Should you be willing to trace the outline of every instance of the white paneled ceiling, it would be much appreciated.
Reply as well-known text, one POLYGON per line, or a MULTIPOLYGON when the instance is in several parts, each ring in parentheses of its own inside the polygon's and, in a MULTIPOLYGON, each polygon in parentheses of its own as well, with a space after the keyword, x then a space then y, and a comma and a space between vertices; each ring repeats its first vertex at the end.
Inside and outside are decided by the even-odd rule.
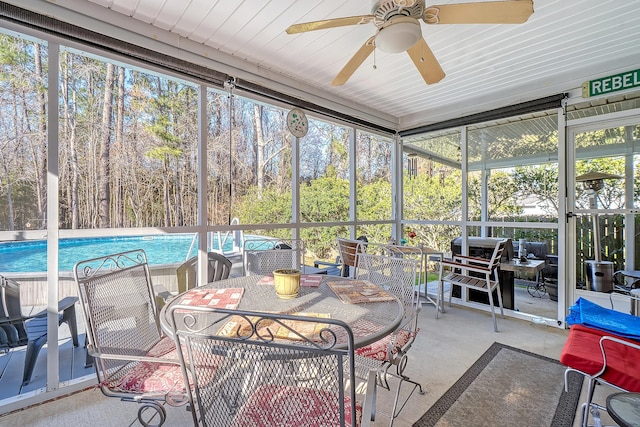
MULTIPOLYGON (((280 90, 283 84, 302 92, 332 100, 333 104, 362 110, 371 115, 395 122, 398 129, 405 129, 488 110, 564 92, 577 96, 582 82, 598 77, 640 68, 640 0, 534 0, 534 13, 525 24, 502 24, 428 25, 421 21, 423 35, 447 76, 439 83, 426 85, 406 53, 390 54, 375 50, 344 86, 332 87, 330 83, 349 59, 375 31, 373 23, 289 35, 284 32, 290 24, 371 13, 371 0, 326 0, 313 2, 304 0, 49 0, 58 6, 160 39, 218 61, 246 69, 268 81, 279 82, 273 87, 280 90), (185 38, 194 43, 181 43, 185 38)), ((427 5, 459 3, 463 0, 427 0, 427 5)))

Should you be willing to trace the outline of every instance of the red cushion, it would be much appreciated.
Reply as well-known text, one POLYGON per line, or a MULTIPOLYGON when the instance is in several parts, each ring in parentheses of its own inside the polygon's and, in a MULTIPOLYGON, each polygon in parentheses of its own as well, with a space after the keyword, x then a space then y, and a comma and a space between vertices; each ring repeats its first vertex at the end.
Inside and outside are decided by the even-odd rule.
MULTIPOLYGON (((339 426, 339 410, 336 395, 327 391, 300 387, 286 387, 274 385, 266 385, 258 388, 253 394, 234 419, 233 427, 272 427, 281 426, 294 427, 298 426, 303 427, 339 426)), ((345 416, 346 424, 350 426, 351 414, 351 406, 349 398, 345 398, 345 416)), ((356 425, 360 425, 362 413, 362 407, 356 401, 356 425)))
MULTIPOLYGON (((154 393, 165 394, 170 392, 185 393, 184 382, 180 366, 179 364, 167 363, 156 363, 143 361, 145 362, 132 362, 125 368, 127 371, 122 377, 110 382, 104 383, 105 386, 114 391, 128 392, 137 394, 148 393, 154 393)), ((147 352, 147 356, 157 358, 177 361, 178 357, 174 341, 165 337, 147 352)))
MULTIPOLYGON (((635 344, 640 344, 635 341, 619 337, 608 332, 575 324, 571 328, 568 338, 561 353, 560 362, 564 365, 592 376, 601 370, 603 365, 603 359, 599 344, 600 340, 603 336, 611 336, 635 344)), ((610 383, 630 392, 640 392, 640 350, 610 341, 605 341, 604 345, 607 357, 607 368, 601 378, 610 383)))
POLYGON ((366 357, 372 358, 381 361, 385 361, 389 360, 388 350, 392 337, 395 337, 393 352, 395 354, 408 343, 411 338, 416 335, 405 330, 401 330, 396 333, 389 335, 367 346, 356 349, 356 354, 366 357))

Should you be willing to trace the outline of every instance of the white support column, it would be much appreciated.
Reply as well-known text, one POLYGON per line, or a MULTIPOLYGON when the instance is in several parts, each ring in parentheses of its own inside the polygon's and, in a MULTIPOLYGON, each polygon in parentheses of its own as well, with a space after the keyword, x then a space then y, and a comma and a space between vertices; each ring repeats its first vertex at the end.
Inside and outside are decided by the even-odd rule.
POLYGON ((574 173, 575 160, 572 152, 568 151, 566 119, 564 108, 567 100, 563 100, 563 107, 558 109, 557 117, 558 121, 558 268, 558 290, 557 319, 564 319, 566 314, 565 308, 568 300, 574 300, 576 279, 575 268, 568 269, 569 265, 576 266, 575 249, 575 217, 570 221, 567 216, 567 211, 573 211, 574 192, 572 187, 569 196, 568 181, 568 172, 574 173), (574 163, 574 165, 569 166, 569 162, 574 163))
POLYGON ((58 273, 59 265, 58 254, 59 232, 58 228, 59 220, 59 167, 58 162, 59 102, 59 44, 52 42, 48 42, 48 81, 47 104, 47 124, 48 128, 47 137, 47 237, 47 370, 47 391, 57 390, 59 386, 58 321, 58 306, 59 284, 58 273))
POLYGON ((208 257, 207 255, 208 245, 208 214, 207 209, 208 205, 208 201, 207 138, 208 133, 207 87, 202 84, 198 88, 199 92, 198 105, 198 165, 198 230, 199 237, 198 252, 199 256, 198 263, 198 283, 203 284, 207 282, 208 257))
POLYGON ((462 239, 461 252, 463 254, 468 254, 468 246, 467 239, 468 233, 467 226, 469 209, 467 196, 468 192, 468 166, 467 162, 468 156, 468 135, 467 128, 463 126, 461 129, 460 141, 461 155, 462 185, 461 191, 462 201, 461 235, 462 239))
POLYGON ((351 228, 350 236, 353 240, 357 237, 356 230, 357 226, 356 207, 356 172, 357 168, 356 149, 356 130, 352 127, 349 134, 349 151, 350 155, 349 170, 349 190, 350 196, 349 219, 355 224, 351 228))
POLYGON ((295 225, 292 238, 296 239, 300 239, 300 182, 299 178, 300 166, 300 138, 296 137, 292 135, 292 221, 295 225))
MULTIPOLYGON (((487 169, 484 165, 481 171, 481 222, 485 224, 489 221, 489 217, 488 213, 489 209, 488 204, 489 193, 488 186, 491 175, 491 171, 487 169)), ((488 227, 484 224, 481 228, 481 237, 488 237, 488 227)))
POLYGON ((480 219, 482 224, 480 231, 480 237, 488 237, 488 226, 484 225, 489 221, 489 214, 488 216, 489 209, 488 205, 489 193, 488 187, 491 174, 491 166, 488 165, 489 162, 488 157, 488 146, 491 142, 487 140, 487 136, 481 136, 481 149, 482 153, 481 164, 482 162, 480 181, 481 202, 480 209, 480 219))
POLYGON ((403 204, 404 198, 403 165, 403 146, 400 137, 397 133, 394 137, 394 142, 392 148, 392 155, 391 159, 392 169, 392 222, 392 235, 388 236, 398 242, 402 236, 402 230, 400 224, 404 216, 403 204))
MULTIPOLYGON (((625 209, 634 209, 634 164, 633 135, 632 126, 625 126, 625 141, 626 145, 625 152, 625 209)), ((627 254, 625 258, 625 269, 630 270, 636 270, 635 262, 635 258, 632 254, 640 248, 636 248, 635 243, 635 239, 631 237, 632 233, 627 233, 625 240, 625 253, 627 254)), ((624 213, 624 222, 626 230, 633 230, 634 224, 635 213, 624 213)))

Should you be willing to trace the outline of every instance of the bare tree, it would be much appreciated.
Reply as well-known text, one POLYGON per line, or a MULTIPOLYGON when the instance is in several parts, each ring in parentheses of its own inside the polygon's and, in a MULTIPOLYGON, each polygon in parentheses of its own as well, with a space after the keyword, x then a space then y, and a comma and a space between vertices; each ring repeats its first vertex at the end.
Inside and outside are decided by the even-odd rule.
MULTIPOLYGON (((263 122, 265 119, 265 107, 254 102, 253 107, 253 112, 254 138, 256 158, 255 164, 256 182, 259 197, 261 197, 267 181, 267 168, 274 167, 272 163, 285 149, 285 145, 275 146, 275 141, 272 134, 266 134, 263 122)), ((278 168, 278 176, 281 176, 282 168, 278 168)))
POLYGON ((71 218, 71 228, 75 229, 79 228, 79 208, 78 204, 79 196, 78 192, 79 182, 79 173, 77 147, 76 121, 77 109, 76 95, 75 86, 70 84, 69 80, 72 79, 74 64, 74 56, 65 51, 61 65, 63 67, 62 78, 62 94, 64 102, 63 112, 64 124, 63 130, 68 142, 68 146, 70 175, 68 186, 67 203, 71 218))
MULTIPOLYGON (((37 97, 38 107, 38 137, 35 139, 37 143, 33 146, 34 152, 34 158, 36 174, 36 184, 39 227, 46 228, 46 188, 47 166, 47 118, 46 95, 46 84, 40 86, 37 97)), ((42 60, 41 47, 39 43, 34 43, 34 54, 35 76, 36 81, 41 82, 45 82, 47 77, 42 66, 42 60)))
POLYGON ((115 193, 113 199, 114 223, 115 228, 124 226, 123 180, 122 171, 120 164, 123 155, 124 135, 125 101, 125 71, 124 67, 119 67, 118 74, 118 79, 117 83, 118 91, 116 102, 115 146, 116 156, 118 161, 112 162, 115 170, 113 171, 114 177, 114 183, 115 193))
POLYGON ((98 206, 99 222, 99 227, 107 229, 110 225, 110 189, 111 185, 110 180, 110 157, 111 135, 113 91, 115 80, 115 65, 111 63, 107 63, 106 79, 104 89, 100 149, 99 159, 100 159, 98 180, 99 184, 98 193, 99 202, 98 206))
MULTIPOLYGON (((7 177, 6 190, 6 196, 8 211, 8 230, 13 231, 15 226, 13 216, 14 218, 12 195, 12 185, 9 171, 7 162, 4 159, 0 154, 0 163, 5 176, 7 177)), ((0 184, 4 181, 0 178, 0 184)))

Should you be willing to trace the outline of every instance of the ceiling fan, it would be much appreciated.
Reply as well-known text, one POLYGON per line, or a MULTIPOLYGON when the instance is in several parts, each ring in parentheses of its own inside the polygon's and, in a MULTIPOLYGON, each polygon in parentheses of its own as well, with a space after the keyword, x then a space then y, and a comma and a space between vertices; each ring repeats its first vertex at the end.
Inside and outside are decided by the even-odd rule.
POLYGON ((438 83, 445 75, 438 61, 422 36, 420 18, 427 24, 515 24, 524 23, 533 12, 533 0, 514 0, 479 2, 425 6, 425 0, 373 0, 372 14, 367 15, 344 17, 310 22, 291 25, 285 32, 293 34, 337 27, 365 24, 371 22, 377 27, 376 33, 366 41, 332 81, 333 86, 344 85, 367 57, 377 48, 385 52, 394 53, 406 51, 427 84, 438 83))

